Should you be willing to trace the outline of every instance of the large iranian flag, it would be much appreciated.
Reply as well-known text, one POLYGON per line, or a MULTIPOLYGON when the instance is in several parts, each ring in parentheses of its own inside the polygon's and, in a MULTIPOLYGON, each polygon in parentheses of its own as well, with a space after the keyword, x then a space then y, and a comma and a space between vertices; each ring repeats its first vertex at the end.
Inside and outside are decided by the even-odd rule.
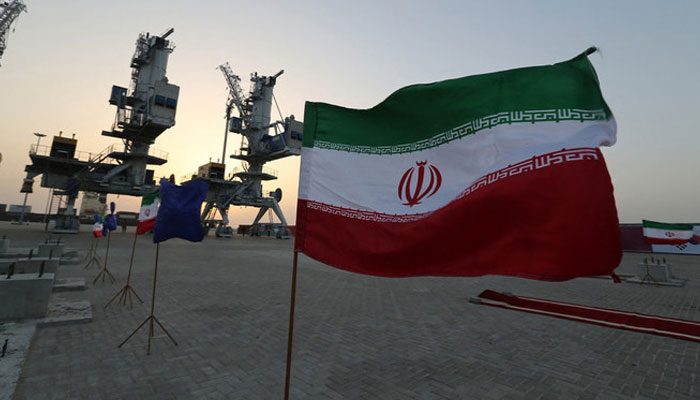
POLYGON ((149 232, 154 229, 159 203, 159 192, 157 189, 155 192, 142 196, 142 201, 138 221, 136 235, 149 232))
POLYGON ((601 94, 596 74, 587 56, 595 49, 590 49, 572 60, 552 65, 518 69, 402 88, 371 109, 357 110, 321 103, 306 102, 295 250, 330 265, 357 273, 394 277, 425 275, 464 276, 499 274, 546 280, 564 280, 580 276, 611 274, 621 258, 620 234, 611 181, 599 146, 615 144, 616 122, 601 94))
POLYGON ((652 244, 657 244, 676 245, 685 243, 690 241, 694 237, 693 225, 689 224, 682 224, 664 223, 647 220, 643 220, 643 234, 646 242, 652 244))

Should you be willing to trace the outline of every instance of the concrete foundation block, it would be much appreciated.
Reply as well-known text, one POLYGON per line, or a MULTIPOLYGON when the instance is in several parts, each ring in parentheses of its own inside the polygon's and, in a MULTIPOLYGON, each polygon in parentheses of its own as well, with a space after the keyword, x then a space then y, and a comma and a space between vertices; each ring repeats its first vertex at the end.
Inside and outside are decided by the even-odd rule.
POLYGON ((82 258, 78 253, 77 251, 66 250, 60 260, 59 264, 62 265, 74 265, 82 263, 83 259, 82 258))
POLYGON ((660 282, 668 282, 674 279, 673 274, 671 268, 671 264, 653 264, 639 263, 637 267, 638 273, 638 278, 643 279, 649 276, 655 281, 660 282))
POLYGON ((5 253, 0 252, 0 259, 6 259, 21 258, 28 257, 29 253, 33 250, 30 248, 23 248, 9 247, 5 253))
POLYGON ((53 292, 59 292, 72 291, 85 290, 86 283, 84 278, 65 278, 63 279, 56 279, 53 288, 53 292))
POLYGON ((60 300, 55 301, 51 301, 48 306, 47 316, 43 320, 39 321, 37 326, 41 328, 56 326, 70 325, 74 324, 87 323, 92 321, 92 307, 91 302, 86 300, 69 302, 60 300))
POLYGON ((32 259, 22 258, 24 259, 6 260, 0 260, 0 279, 8 273, 9 268, 12 263, 15 263, 15 268, 14 273, 19 274, 38 274, 41 268, 41 264, 44 263, 44 273, 56 273, 60 260, 57 258, 33 257, 32 259))
POLYGON ((49 300, 52 290, 54 274, 44 274, 41 278, 36 274, 15 274, 9 280, 2 276, 0 279, 0 310, 0 321, 34 318, 42 318, 46 316, 48 307, 49 300))
POLYGON ((39 244, 38 249, 38 256, 41 257, 50 257, 48 256, 59 258, 64 254, 64 245, 62 244, 53 243, 49 242, 50 243, 45 243, 39 244))
POLYGON ((10 242, 9 239, 0 239, 0 254, 4 254, 8 252, 9 250, 9 246, 10 242))

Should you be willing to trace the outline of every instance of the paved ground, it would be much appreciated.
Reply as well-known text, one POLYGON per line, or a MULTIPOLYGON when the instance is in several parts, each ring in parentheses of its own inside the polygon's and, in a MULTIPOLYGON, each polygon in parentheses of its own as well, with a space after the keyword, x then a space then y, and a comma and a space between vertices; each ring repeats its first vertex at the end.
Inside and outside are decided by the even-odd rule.
MULTIPOLYGON (((606 279, 579 279, 558 284, 503 277, 385 279, 352 274, 330 268, 300 255, 291 388, 293 399, 624 399, 628 398, 673 399, 700 398, 700 344, 471 304, 467 300, 485 289, 695 320, 700 320, 700 258, 671 256, 677 275, 690 281, 682 288, 613 283, 606 279)), ((120 306, 102 307, 121 285, 97 285, 82 292, 66 293, 77 300, 88 299, 93 303, 93 323, 36 330, 14 399, 281 399, 283 392, 293 241, 262 238, 207 239, 199 245, 173 239, 161 245, 156 315, 179 342, 175 347, 160 331, 154 340, 152 354, 146 357, 147 331, 141 330, 122 350, 116 347, 149 313, 155 247, 146 235, 138 240, 133 285, 147 303, 130 309, 120 306)), ((121 283, 125 280, 133 234, 114 233, 108 266, 121 283)), ((32 246, 45 237, 38 226, 23 228, 0 224, 0 235, 7 234, 15 246, 32 246)), ((58 277, 95 277, 97 269, 86 270, 79 266, 61 266, 58 277)), ((64 237, 72 246, 86 248, 90 241, 88 232, 64 237)), ((626 255, 619 272, 633 273, 639 255, 626 255)))

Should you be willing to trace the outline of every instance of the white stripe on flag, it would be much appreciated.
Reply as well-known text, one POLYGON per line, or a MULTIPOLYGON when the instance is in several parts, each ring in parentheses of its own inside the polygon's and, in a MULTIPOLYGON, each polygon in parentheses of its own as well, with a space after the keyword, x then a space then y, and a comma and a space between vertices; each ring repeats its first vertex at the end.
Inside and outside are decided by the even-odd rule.
POLYGON ((645 237, 661 239, 672 240, 676 239, 685 240, 689 240, 693 235, 693 230, 684 230, 662 229, 646 227, 643 230, 643 234, 645 237))
POLYGON ((615 121, 582 121, 543 122, 526 125, 504 125, 450 142, 445 145, 415 152, 387 155, 376 155, 306 147, 302 148, 302 160, 299 198, 344 208, 390 214, 417 214, 433 211, 451 202, 475 181, 489 173, 531 158, 537 155, 550 153, 564 148, 585 147, 593 148, 615 141, 615 121), (442 185, 434 195, 419 204, 408 207, 397 198, 400 180, 406 171, 424 161, 440 170, 442 185), (313 180, 304 177, 313 176, 313 180))

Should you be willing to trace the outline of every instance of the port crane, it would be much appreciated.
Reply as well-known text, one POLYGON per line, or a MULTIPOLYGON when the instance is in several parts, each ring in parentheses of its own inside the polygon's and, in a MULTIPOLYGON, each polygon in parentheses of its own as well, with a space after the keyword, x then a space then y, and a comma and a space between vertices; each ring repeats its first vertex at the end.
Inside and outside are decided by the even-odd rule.
POLYGON ((302 142, 303 124, 292 116, 271 122, 271 112, 273 101, 276 105, 273 91, 278 78, 283 74, 283 70, 271 76, 263 76, 256 73, 251 74, 251 87, 247 96, 242 92, 240 77, 233 72, 229 64, 225 63, 217 67, 224 75, 229 92, 226 104, 226 124, 221 162, 210 162, 199 167, 197 173, 186 177, 185 181, 198 179, 206 181, 209 185, 209 190, 201 218, 205 228, 216 226, 216 235, 220 237, 230 237, 232 233, 227 214, 230 206, 252 206, 260 209, 251 227, 251 235, 258 233, 260 219, 271 209, 281 222, 280 236, 288 232, 286 219, 279 205, 282 198, 282 192, 280 188, 266 194, 263 193, 262 182, 277 179, 276 172, 266 167, 266 163, 293 155, 300 155, 302 142), (229 157, 241 161, 242 168, 225 175, 225 166, 227 139, 230 132, 241 134, 241 147, 229 157), (232 116, 233 110, 237 111, 238 116, 232 116))
POLYGON ((131 61, 131 80, 129 88, 113 85, 108 103, 117 107, 114 123, 109 131, 102 131, 102 135, 120 139, 123 143, 116 143, 96 154, 77 151, 77 138, 60 135, 54 136, 51 147, 32 145, 29 154, 32 163, 25 167, 26 176, 20 192, 31 193, 35 177, 41 175, 41 186, 51 188, 64 204, 57 214, 54 233, 77 233, 80 222, 75 214, 75 201, 80 191, 98 193, 103 203, 107 194, 120 194, 138 196, 154 191, 156 187, 153 169, 148 169, 148 165, 161 165, 167 162, 168 154, 151 147, 159 135, 174 125, 180 87, 170 84, 166 75, 168 59, 174 48, 168 37, 174 32, 172 28, 160 35, 139 34, 131 61))

